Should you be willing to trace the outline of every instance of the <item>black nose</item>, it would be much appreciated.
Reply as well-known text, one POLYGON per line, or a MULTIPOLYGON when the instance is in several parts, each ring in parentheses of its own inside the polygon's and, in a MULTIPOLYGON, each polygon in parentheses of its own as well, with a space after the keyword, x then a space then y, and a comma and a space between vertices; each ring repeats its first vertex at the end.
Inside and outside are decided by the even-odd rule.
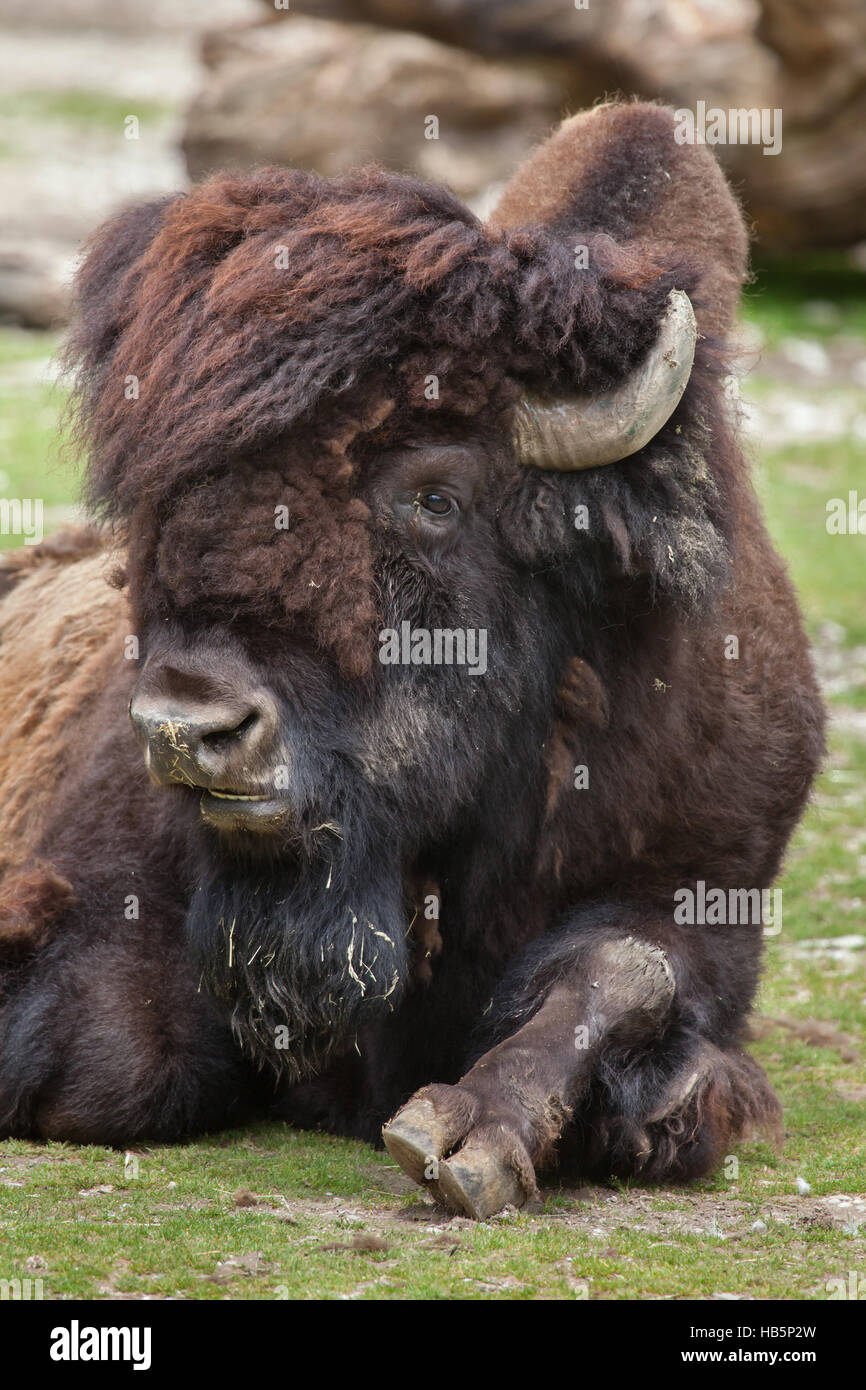
POLYGON ((276 705, 265 692, 257 691, 252 695, 206 703, 137 692, 130 705, 130 715, 135 732, 144 750, 149 770, 154 780, 164 784, 177 783, 225 791, 251 792, 265 789, 270 776, 277 725, 276 705))

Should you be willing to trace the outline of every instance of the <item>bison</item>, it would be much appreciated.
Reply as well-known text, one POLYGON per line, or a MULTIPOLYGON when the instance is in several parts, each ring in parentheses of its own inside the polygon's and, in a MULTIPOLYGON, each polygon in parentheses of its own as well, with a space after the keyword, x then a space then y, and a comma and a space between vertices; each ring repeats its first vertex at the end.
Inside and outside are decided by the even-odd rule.
POLYGON ((214 176, 188 193, 127 210, 94 234, 78 278, 78 308, 67 351, 91 526, 10 556, 0 574, 0 1134, 111 1145, 175 1140, 263 1115, 385 1144, 408 1175, 474 1218, 535 1199, 539 1171, 681 1182, 707 1172, 747 1130, 778 1128, 779 1103, 743 1042, 766 930, 754 911, 683 914, 683 900, 749 905, 771 886, 823 753, 823 714, 795 596, 759 515, 728 389, 728 336, 747 265, 743 217, 709 150, 677 142, 673 113, 655 104, 609 103, 566 120, 515 175, 486 224, 446 190, 374 166, 333 180, 280 168, 214 176))

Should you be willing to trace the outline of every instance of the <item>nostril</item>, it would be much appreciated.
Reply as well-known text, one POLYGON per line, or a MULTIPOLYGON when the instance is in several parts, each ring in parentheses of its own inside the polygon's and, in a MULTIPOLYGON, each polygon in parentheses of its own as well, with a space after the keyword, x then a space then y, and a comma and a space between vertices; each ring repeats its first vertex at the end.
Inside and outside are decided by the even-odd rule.
POLYGON ((234 743, 242 741, 253 729, 259 721, 259 716, 256 711, 252 711, 233 727, 216 729, 202 734, 200 740, 203 746, 214 751, 220 751, 234 743))

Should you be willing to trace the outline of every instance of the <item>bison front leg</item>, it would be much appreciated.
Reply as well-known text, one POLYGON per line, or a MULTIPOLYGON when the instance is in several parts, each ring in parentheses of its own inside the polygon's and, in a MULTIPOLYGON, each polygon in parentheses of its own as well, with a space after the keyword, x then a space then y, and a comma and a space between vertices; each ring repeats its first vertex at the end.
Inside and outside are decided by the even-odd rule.
POLYGON ((646 1047, 662 1032, 675 996, 675 978, 664 950, 631 934, 595 942, 587 951, 575 945, 576 957, 566 975, 551 985, 531 1017, 506 1039, 486 1052, 456 1086, 431 1085, 418 1092, 384 1128, 384 1144, 404 1170, 451 1208, 482 1220, 509 1203, 520 1206, 536 1197, 535 1168, 545 1165, 586 1090, 603 1049, 610 1045, 646 1047))

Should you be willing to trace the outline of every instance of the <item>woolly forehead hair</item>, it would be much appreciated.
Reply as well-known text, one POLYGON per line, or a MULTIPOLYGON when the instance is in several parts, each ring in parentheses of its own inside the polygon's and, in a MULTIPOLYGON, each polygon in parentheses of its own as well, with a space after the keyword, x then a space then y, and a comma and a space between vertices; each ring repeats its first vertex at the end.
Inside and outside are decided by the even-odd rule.
POLYGON ((120 517, 144 498, 155 502, 303 425, 332 449, 332 472, 345 468, 345 447, 356 433, 379 423, 389 407, 424 402, 424 377, 440 377, 439 400, 428 406, 464 415, 507 404, 521 380, 574 388, 619 376, 651 337, 667 289, 654 272, 632 264, 607 236, 592 237, 591 270, 575 269, 573 247, 539 229, 505 232, 485 228, 451 193, 377 169, 331 181, 309 174, 271 168, 251 175, 219 175, 172 202, 127 214, 97 233, 79 280, 80 315, 66 357, 78 370, 77 419, 90 453, 90 502, 120 517), (599 326, 614 309, 617 335, 598 335, 599 326), (129 380, 137 382, 137 399, 129 400, 129 380))
POLYGON ((135 518, 130 564, 134 596, 166 588, 179 606, 224 600, 227 612, 251 605, 273 622, 275 614, 306 614, 319 643, 335 650, 344 673, 357 674, 369 665, 375 614, 367 508, 352 494, 357 441, 407 437, 439 416, 498 418, 526 385, 565 390, 609 384, 625 373, 653 336, 671 279, 646 259, 639 262, 602 233, 587 237, 590 269, 575 268, 573 238, 557 239, 542 229, 496 230, 483 226, 450 192, 375 168, 332 181, 278 168, 253 174, 217 176, 183 196, 124 214, 97 233, 78 279, 79 312, 66 357, 78 373, 74 405, 80 437, 90 454, 87 490, 92 507, 118 522, 135 518), (274 508, 288 505, 291 531, 275 533, 274 508), (431 376, 438 378, 438 398, 428 402, 424 389, 431 376))

